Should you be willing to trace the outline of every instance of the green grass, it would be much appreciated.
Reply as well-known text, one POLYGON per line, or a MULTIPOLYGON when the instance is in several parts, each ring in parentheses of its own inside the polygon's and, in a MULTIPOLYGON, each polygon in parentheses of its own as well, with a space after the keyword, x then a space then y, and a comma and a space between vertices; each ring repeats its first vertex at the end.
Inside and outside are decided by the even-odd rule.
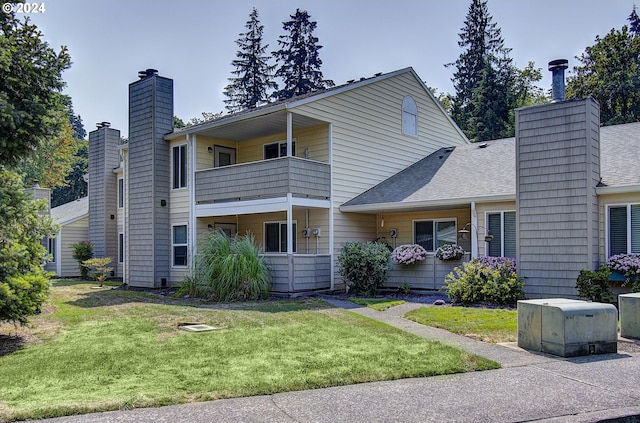
POLYGON ((403 300, 393 300, 382 298, 359 298, 354 297, 347 299, 353 303, 371 308, 378 311, 383 311, 388 309, 394 306, 400 305, 406 302, 403 300))
POLYGON ((422 324, 445 329, 454 333, 493 343, 517 341, 517 310, 458 307, 423 307, 407 313, 404 317, 422 324))
POLYGON ((32 319, 32 327, 20 329, 21 341, 14 350, 1 345, 12 340, 6 334, 16 329, 9 325, 0 325, 0 421, 57 416, 61 415, 273 393, 373 381, 444 374, 497 368, 498 364, 443 344, 426 340, 351 312, 331 307, 321 300, 311 299, 225 304, 213 304, 195 300, 174 299, 141 292, 90 289, 95 284, 73 281, 57 281, 51 291, 51 301, 42 314, 32 319), (201 322, 220 328, 214 332, 193 333, 177 330, 178 322, 201 322))

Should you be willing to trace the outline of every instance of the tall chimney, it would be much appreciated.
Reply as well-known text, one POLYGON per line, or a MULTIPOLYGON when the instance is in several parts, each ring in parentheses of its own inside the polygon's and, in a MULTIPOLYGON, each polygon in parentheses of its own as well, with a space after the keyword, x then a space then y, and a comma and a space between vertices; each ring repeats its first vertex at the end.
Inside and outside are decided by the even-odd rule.
POLYGON ((564 70, 568 68, 568 60, 564 59, 559 59, 548 62, 548 70, 552 72, 552 102, 559 102, 565 100, 565 85, 564 70))

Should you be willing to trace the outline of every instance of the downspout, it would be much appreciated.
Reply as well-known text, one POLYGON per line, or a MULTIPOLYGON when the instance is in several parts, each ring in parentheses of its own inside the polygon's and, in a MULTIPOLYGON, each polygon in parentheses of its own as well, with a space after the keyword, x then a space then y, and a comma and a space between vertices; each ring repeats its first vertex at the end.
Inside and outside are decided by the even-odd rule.
POLYGON ((471 206, 471 258, 478 258, 478 235, 477 230, 478 226, 477 217, 476 205, 475 201, 471 201, 471 206))

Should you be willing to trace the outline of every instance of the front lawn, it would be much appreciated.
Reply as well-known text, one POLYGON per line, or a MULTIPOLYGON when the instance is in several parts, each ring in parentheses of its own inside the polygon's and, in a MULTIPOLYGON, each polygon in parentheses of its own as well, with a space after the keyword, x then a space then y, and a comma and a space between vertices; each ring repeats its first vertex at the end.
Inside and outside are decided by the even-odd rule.
POLYGON ((407 313, 404 317, 422 324, 445 329, 454 333, 493 343, 517 341, 517 310, 505 309, 458 307, 423 307, 407 313))
POLYGON ((423 339, 378 322, 344 310, 331 307, 321 300, 313 299, 227 304, 209 304, 195 300, 173 299, 150 293, 91 288, 93 283, 60 280, 54 283, 49 304, 41 315, 33 317, 33 327, 19 329, 20 339, 7 336, 15 331, 12 325, 0 325, 0 420, 5 421, 98 411, 255 395, 409 377, 416 377, 497 368, 498 364, 443 344, 423 339), (177 329, 179 322, 202 322, 220 329, 211 332, 191 333, 177 329))

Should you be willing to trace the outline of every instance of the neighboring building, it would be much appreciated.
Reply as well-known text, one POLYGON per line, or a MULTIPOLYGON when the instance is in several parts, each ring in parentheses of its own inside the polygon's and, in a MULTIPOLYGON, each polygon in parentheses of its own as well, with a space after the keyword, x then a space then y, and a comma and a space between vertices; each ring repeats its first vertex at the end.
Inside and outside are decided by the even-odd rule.
POLYGON ((72 245, 89 239, 89 207, 88 196, 80 199, 61 205, 50 210, 50 215, 54 222, 60 226, 60 230, 56 236, 47 239, 47 247, 51 260, 47 262, 45 269, 49 271, 55 272, 57 277, 76 277, 80 276, 80 271, 78 263, 72 256, 73 252, 72 245))
MULTIPOLYGON (((595 267, 615 252, 637 251, 640 238, 640 177, 636 161, 640 154, 640 123, 599 128, 599 109, 595 100, 564 101, 517 110, 517 138, 471 145, 414 71, 408 68, 227 116, 192 127, 173 130, 173 82, 152 70, 142 71, 129 88, 129 142, 120 146, 120 132, 103 123, 90 134, 89 236, 97 256, 113 256, 117 272, 129 285, 143 287, 176 286, 188 274, 199 240, 210 230, 254 235, 269 263, 273 279, 272 292, 284 293, 343 288, 336 269, 337 254, 345 241, 382 239, 392 245, 420 243, 431 252, 444 243, 460 243, 470 256, 489 255, 516 257, 528 297, 575 296, 575 281, 579 270, 595 267)), ((412 268, 393 266, 389 287, 407 282, 414 288, 437 289, 456 263, 441 262, 432 256, 412 268)))

